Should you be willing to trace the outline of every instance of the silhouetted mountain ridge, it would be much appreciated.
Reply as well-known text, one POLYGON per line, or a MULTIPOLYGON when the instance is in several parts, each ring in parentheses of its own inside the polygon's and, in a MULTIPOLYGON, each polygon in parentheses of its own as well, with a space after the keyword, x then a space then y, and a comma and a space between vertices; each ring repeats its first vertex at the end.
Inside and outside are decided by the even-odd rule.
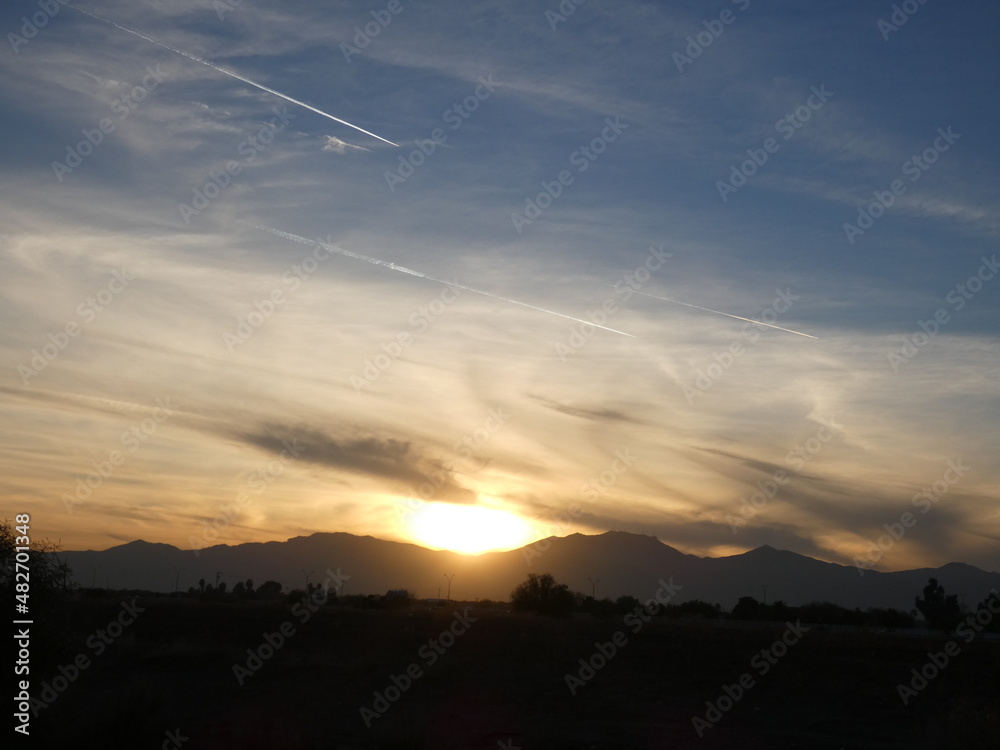
POLYGON ((596 535, 575 534, 544 539, 520 549, 473 556, 341 532, 325 532, 278 541, 215 546, 195 551, 138 540, 102 551, 75 551, 60 553, 70 565, 79 584, 163 591, 186 590, 204 579, 209 585, 221 580, 229 586, 251 578, 256 585, 274 579, 287 588, 303 588, 307 582, 322 583, 328 569, 345 574, 344 594, 380 593, 402 587, 421 597, 446 596, 451 576, 451 598, 507 600, 513 588, 531 573, 549 573, 573 590, 603 598, 631 595, 644 600, 656 594, 660 579, 671 579, 682 588, 676 601, 699 599, 730 608, 741 595, 798 605, 813 601, 830 601, 850 608, 893 607, 908 611, 931 575, 972 607, 985 598, 992 588, 1000 589, 1000 573, 984 571, 963 563, 950 563, 939 568, 883 573, 830 563, 766 545, 740 554, 716 558, 686 554, 651 536, 612 531, 596 535))

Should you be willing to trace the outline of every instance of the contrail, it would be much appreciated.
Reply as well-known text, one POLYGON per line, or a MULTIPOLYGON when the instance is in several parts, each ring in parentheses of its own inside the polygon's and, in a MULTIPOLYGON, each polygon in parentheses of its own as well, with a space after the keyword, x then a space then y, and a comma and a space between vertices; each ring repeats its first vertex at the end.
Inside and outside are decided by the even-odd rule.
POLYGON ((632 290, 636 293, 656 299, 662 300, 717 314, 763 326, 765 326, 779 330, 814 339, 818 339, 818 337, 805 333, 796 331, 760 321, 755 320, 696 305, 691 304, 660 296, 650 294, 636 290, 632 290))
POLYGON ((221 67, 213 63, 186 52, 170 46, 137 31, 68 3, 65 5, 95 19, 113 26, 173 52, 181 55, 231 77, 235 78, 252 86, 307 109, 393 146, 399 146, 395 143, 353 124, 329 114, 317 108, 279 92, 239 74, 221 67))
POLYGON ((380 266, 421 278, 444 284, 527 308, 598 328, 624 336, 635 338, 631 334, 592 322, 508 298, 475 288, 437 278, 429 275, 397 264, 356 253, 339 247, 318 241, 314 241, 300 236, 262 225, 255 225, 255 228, 268 232, 280 237, 311 246, 319 246, 347 257, 365 261, 380 266))

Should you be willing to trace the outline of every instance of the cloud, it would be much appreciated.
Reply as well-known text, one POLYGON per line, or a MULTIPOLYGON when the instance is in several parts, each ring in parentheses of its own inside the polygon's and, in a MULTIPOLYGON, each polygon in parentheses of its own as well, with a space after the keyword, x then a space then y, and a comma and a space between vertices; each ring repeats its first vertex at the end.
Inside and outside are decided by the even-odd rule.
POLYGON ((326 135, 322 137, 324 142, 321 150, 325 152, 332 152, 341 155, 345 154, 348 150, 369 151, 369 149, 349 143, 331 135, 326 135))
POLYGON ((385 480, 406 496, 420 496, 420 487, 428 483, 435 488, 434 499, 462 503, 475 503, 476 495, 456 481, 453 466, 442 461, 427 458, 414 448, 411 441, 390 437, 348 435, 335 437, 318 428, 271 423, 263 425, 259 430, 236 432, 237 438, 269 453, 280 454, 284 452, 303 462, 385 480))

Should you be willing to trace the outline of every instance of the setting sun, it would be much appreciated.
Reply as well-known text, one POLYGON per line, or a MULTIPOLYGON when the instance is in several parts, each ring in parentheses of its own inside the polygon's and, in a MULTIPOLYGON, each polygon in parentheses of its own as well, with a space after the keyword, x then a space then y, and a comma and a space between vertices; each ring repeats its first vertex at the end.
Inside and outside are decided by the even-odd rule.
POLYGON ((513 548, 524 545, 532 540, 532 528, 530 524, 514 514, 504 511, 480 506, 459 505, 444 503, 428 503, 409 517, 408 531, 415 542, 428 547, 452 550, 456 552, 475 554, 493 550, 513 548))

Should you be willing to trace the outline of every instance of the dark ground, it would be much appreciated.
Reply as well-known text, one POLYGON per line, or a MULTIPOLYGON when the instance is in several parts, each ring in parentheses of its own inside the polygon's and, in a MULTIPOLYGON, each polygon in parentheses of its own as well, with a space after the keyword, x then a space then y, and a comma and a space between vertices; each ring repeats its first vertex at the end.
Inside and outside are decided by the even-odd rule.
MULTIPOLYGON (((92 636, 121 612, 122 597, 99 600, 78 599, 70 603, 72 626, 56 665, 69 663, 80 652, 92 662, 32 723, 30 747, 171 748, 179 732, 182 748, 478 749, 643 749, 690 748, 929 749, 996 750, 1000 745, 1000 643, 977 641, 969 645, 905 707, 895 687, 926 662, 928 651, 941 651, 947 639, 943 636, 810 630, 762 677, 750 660, 782 634, 785 626, 736 628, 674 621, 648 622, 637 635, 620 620, 558 620, 472 609, 476 621, 429 667, 426 644, 455 622, 453 612, 463 605, 431 610, 421 606, 393 612, 324 607, 302 624, 302 610, 275 603, 212 603, 166 598, 138 599, 146 611, 98 656, 92 636), (623 630, 629 642, 572 697, 564 678, 595 652, 595 642, 608 642, 616 630, 623 630), (747 671, 756 684, 699 739, 691 720, 747 671), (287 620, 296 633, 240 687, 232 669, 287 620), (414 662, 424 673, 367 729, 359 711, 414 662)), ((60 672, 51 667, 33 673, 33 694, 60 672)))

